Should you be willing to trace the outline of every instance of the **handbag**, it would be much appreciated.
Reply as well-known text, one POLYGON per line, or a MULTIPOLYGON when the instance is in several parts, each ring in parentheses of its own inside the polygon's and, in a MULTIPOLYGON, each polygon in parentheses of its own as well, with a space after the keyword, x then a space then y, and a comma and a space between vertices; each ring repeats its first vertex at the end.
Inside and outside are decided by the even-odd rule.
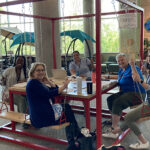
MULTIPOLYGON (((66 150, 96 150, 96 132, 89 132, 89 129, 85 128, 81 128, 80 131, 80 132, 76 137, 75 135, 74 141, 70 142, 69 143, 69 144, 66 150)), ((69 134, 73 131, 68 130, 68 136, 69 134)), ((71 130, 74 128, 70 128, 71 130)))
POLYGON ((96 131, 92 132, 89 132, 89 129, 85 128, 81 128, 81 133, 79 137, 78 137, 76 141, 80 144, 79 145, 80 150, 96 150, 96 131))

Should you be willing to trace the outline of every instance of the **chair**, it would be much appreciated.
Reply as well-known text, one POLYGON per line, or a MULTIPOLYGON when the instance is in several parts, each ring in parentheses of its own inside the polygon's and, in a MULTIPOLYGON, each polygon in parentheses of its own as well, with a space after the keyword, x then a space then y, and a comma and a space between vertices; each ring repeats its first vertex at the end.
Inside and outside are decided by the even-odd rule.
POLYGON ((107 69, 108 69, 109 74, 118 74, 119 69, 119 65, 117 64, 109 64, 107 69))
POLYGON ((62 69, 52 69, 52 74, 53 78, 58 79, 65 79, 67 76, 66 70, 62 69))
POLYGON ((109 56, 107 61, 103 63, 106 64, 108 72, 111 74, 118 74, 119 67, 116 60, 116 56, 109 56))
POLYGON ((102 73, 106 73, 107 72, 107 68, 106 64, 101 64, 101 71, 102 73))
POLYGON ((107 61, 103 63, 107 65, 107 68, 109 64, 117 64, 116 57, 117 56, 109 56, 107 61))

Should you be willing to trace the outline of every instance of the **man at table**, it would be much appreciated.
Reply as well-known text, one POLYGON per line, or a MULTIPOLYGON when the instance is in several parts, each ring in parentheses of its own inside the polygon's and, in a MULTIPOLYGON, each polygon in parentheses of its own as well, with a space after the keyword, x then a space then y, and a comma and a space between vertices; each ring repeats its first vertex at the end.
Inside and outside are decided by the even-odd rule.
MULTIPOLYGON (((126 54, 122 53, 121 53, 116 56, 116 59, 120 68, 118 74, 118 85, 120 88, 120 92, 117 93, 112 95, 107 98, 107 103, 108 107, 112 114, 112 130, 117 128, 120 120, 120 117, 122 113, 122 111, 130 106, 132 106, 137 105, 141 103, 145 96, 145 91, 143 87, 138 83, 133 81, 132 76, 132 70, 130 65, 129 64, 129 60, 126 54)), ((101 136, 106 137, 117 138, 118 134, 113 134, 110 129, 110 132, 105 133, 101 136)), ((145 80, 144 79, 141 72, 139 67, 136 66, 136 68, 140 76, 141 80, 145 80)), ((110 76, 106 77, 109 78, 109 77, 110 76)))
POLYGON ((93 60, 89 60, 88 58, 80 58, 80 53, 78 51, 74 51, 72 55, 73 55, 73 61, 69 64, 69 68, 71 75, 74 75, 89 78, 87 77, 91 77, 91 70, 93 70, 95 68, 93 64, 93 60))

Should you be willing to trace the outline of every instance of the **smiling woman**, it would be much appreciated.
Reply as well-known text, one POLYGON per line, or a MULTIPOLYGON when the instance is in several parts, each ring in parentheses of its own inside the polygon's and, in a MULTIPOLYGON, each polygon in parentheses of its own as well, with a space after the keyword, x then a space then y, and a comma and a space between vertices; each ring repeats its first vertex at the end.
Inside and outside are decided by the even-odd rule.
POLYGON ((58 96, 68 85, 69 81, 70 80, 66 79, 61 87, 58 87, 55 83, 48 79, 46 68, 45 64, 38 62, 31 64, 31 68, 29 72, 29 79, 26 88, 27 98, 29 106, 30 118, 31 124, 36 128, 40 128, 60 124, 61 121, 62 123, 62 117, 65 118, 67 122, 70 122, 70 125, 66 127, 66 134, 68 142, 74 142, 74 138, 78 135, 80 131, 73 112, 70 107, 69 104, 64 104, 58 105, 54 104, 55 102, 55 96, 58 96), (69 131, 72 127, 73 131, 72 135, 68 134, 68 129, 69 131), (61 115, 65 114, 64 115, 64 116, 61 115), (75 135, 73 134, 76 133, 75 135))
MULTIPOLYGON (((3 92, 2 96, 2 100, 5 101, 9 102, 9 88, 15 84, 19 83, 24 82, 27 80, 28 69, 26 67, 26 60, 24 56, 18 56, 16 59, 16 61, 14 65, 14 67, 7 68, 3 73, 2 76, 2 81, 4 89, 3 92)), ((14 104, 18 106, 17 107, 18 112, 23 113, 27 113, 27 102, 26 97, 27 96, 23 95, 14 94, 13 96, 14 100, 14 104)), ((23 124, 23 127, 25 128, 29 127, 25 124, 23 124)))

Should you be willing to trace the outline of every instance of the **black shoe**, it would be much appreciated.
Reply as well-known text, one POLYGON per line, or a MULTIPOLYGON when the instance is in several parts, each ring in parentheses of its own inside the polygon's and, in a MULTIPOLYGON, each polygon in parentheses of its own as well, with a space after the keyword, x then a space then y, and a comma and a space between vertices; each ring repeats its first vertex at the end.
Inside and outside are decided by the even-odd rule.
POLYGON ((71 144, 70 142, 66 150, 80 150, 79 143, 75 143, 75 141, 73 142, 72 140, 71 144))
POLYGON ((25 123, 21 126, 25 129, 27 129, 31 126, 30 125, 25 123))

